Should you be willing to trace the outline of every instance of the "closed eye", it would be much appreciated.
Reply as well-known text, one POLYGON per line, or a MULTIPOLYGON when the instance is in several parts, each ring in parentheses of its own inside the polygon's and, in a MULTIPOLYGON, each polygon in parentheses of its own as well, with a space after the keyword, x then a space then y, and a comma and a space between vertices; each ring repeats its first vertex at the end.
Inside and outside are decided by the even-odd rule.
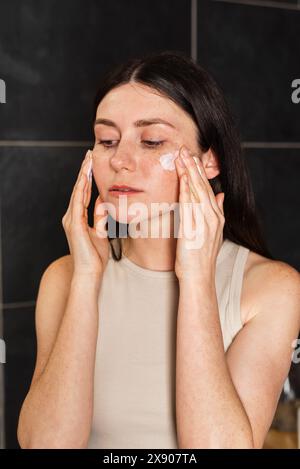
MULTIPOLYGON (((165 142, 163 141, 159 141, 143 140, 142 143, 145 144, 148 148, 150 147, 154 148, 159 146, 163 144, 165 142)), ((106 148, 110 148, 116 146, 116 144, 111 143, 114 142, 119 142, 116 140, 101 140, 97 142, 97 143, 105 147, 106 148)))

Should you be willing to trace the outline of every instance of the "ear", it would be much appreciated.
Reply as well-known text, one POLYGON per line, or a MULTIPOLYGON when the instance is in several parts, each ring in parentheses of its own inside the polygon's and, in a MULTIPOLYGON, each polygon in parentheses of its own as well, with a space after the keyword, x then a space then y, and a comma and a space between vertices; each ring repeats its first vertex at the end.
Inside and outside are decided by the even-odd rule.
POLYGON ((203 153, 202 152, 201 160, 205 170, 206 176, 209 180, 217 176, 220 172, 219 164, 218 159, 214 153, 210 148, 207 152, 203 153))

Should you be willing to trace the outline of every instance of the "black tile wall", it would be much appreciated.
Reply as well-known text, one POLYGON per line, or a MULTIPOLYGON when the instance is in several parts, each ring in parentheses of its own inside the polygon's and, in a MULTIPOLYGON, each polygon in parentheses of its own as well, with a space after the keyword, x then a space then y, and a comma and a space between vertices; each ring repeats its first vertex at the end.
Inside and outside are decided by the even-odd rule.
POLYGON ((3 299, 4 303, 28 301, 36 298, 37 291, 41 274, 47 265, 56 258, 68 253, 68 246, 63 228, 61 223, 61 219, 67 209, 74 184, 85 152, 84 148, 32 148, 0 148, 0 172, 1 176, 2 212, 3 299))
POLYGON ((4 338, 6 345, 5 382, 5 420, 6 448, 19 448, 16 432, 17 432, 17 426, 20 409, 28 391, 33 373, 36 356, 36 341, 34 321, 34 307, 30 308, 4 309, 4 338))
MULTIPOLYGON (((274 3, 290 5, 298 5, 298 0, 273 0, 274 3)), ((264 3, 264 0, 259 0, 259 2, 264 3)))
MULTIPOLYGON (((0 7, 0 78, 6 81, 6 104, 0 106, 0 140, 92 140, 91 123, 92 102, 100 77, 110 66, 133 56, 166 49, 190 52, 190 21, 191 1, 174 0, 106 1, 92 0, 50 0, 46 2, 2 0, 0 7)), ((222 87, 233 109, 245 141, 277 141, 296 142, 300 140, 300 105, 293 104, 291 98, 291 81, 300 77, 299 56, 299 33, 300 11, 204 0, 198 0, 198 61, 213 74, 222 87)), ((3 274, 3 300, 5 304, 36 300, 40 277, 49 263, 69 251, 61 222, 86 148, 0 147, 0 174, 3 274)), ((263 219, 269 245, 274 256, 300 269, 299 226, 299 194, 297 190, 300 160, 300 149, 291 150, 262 148, 244 150, 250 170, 259 211, 263 219)), ((36 347, 34 320, 34 306, 28 308, 18 307, 4 309, 4 337, 6 344, 5 385, 6 448, 18 448, 16 433, 19 411, 29 387, 35 363, 36 347)), ((294 381, 299 383, 299 371, 293 368, 294 381)), ((296 4, 296 0, 279 0, 287 4, 296 4)))
MULTIPOLYGON (((0 6, 0 78, 6 82, 6 104, 0 104, 0 192, 2 228, 2 258, 4 315, 4 337, 7 347, 7 362, 4 366, 5 378, 5 414, 6 448, 18 448, 16 433, 19 411, 29 387, 35 363, 36 344, 34 320, 34 306, 26 308, 20 304, 36 300, 41 275, 50 262, 68 252, 68 246, 61 223, 61 219, 67 208, 80 165, 86 149, 77 147, 42 147, 38 145, 31 147, 3 146, 3 140, 93 141, 91 126, 93 100, 101 76, 112 66, 131 57, 162 50, 178 50, 190 54, 190 27, 191 1, 173 0, 108 1, 94 0, 50 0, 46 2, 9 0, 2 0, 0 6)), ((94 185, 91 207, 97 195, 94 185)))
POLYGON ((300 247, 299 243, 300 223, 300 219, 298 215, 300 204, 299 182, 300 166, 300 149, 262 149, 245 149, 245 155, 249 167, 258 208, 263 220, 265 230, 268 243, 272 254, 278 259, 293 265, 296 269, 300 270, 300 247))
POLYGON ((290 6, 295 7, 293 6, 298 6, 299 4, 298 0, 212 0, 214 1, 234 3, 246 4, 244 3, 254 4, 257 6, 277 8, 281 7, 283 8, 287 8, 290 6))
POLYGON ((292 90, 291 83, 296 78, 300 78, 300 44, 299 40, 300 18, 300 11, 274 8, 264 8, 257 6, 220 2, 208 0, 201 0, 198 4, 198 61, 213 74, 222 87, 232 107, 240 127, 244 141, 292 141, 296 142, 300 140, 300 104, 294 104, 291 99, 292 90))
POLYGON ((50 0, 46 2, 9 0, 1 0, 0 13, 0 78, 5 80, 7 89, 6 104, 0 107, 0 139, 89 140, 91 136, 90 130, 91 104, 101 76, 107 68, 132 56, 164 49, 175 49, 190 53, 190 1, 174 0, 105 1, 93 0, 50 0))
MULTIPOLYGON (((294 79, 300 79, 300 45, 299 41, 300 19, 300 8, 287 8, 299 6, 295 0, 277 3, 253 1, 257 6, 244 3, 207 0, 200 0, 198 4, 198 34, 197 38, 198 62, 211 72, 225 93, 239 127, 244 142, 261 142, 260 147, 250 149, 248 144, 244 151, 249 167, 259 214, 262 220, 268 246, 274 257, 291 265, 300 271, 300 252, 299 243, 300 221, 298 214, 300 203, 299 185, 300 163, 300 145, 294 145, 294 149, 290 148, 292 143, 300 142, 300 104, 294 104, 291 98, 292 90, 291 84, 294 79), (272 148, 271 142, 281 142, 283 148, 272 148)), ((289 374, 290 383, 297 397, 300 398, 300 365, 293 364, 289 374)))
MULTIPOLYGON (((273 0, 273 1, 278 3, 278 4, 295 5, 299 5, 299 4, 298 0, 273 0)), ((262 2, 265 0, 261 0, 262 2)))

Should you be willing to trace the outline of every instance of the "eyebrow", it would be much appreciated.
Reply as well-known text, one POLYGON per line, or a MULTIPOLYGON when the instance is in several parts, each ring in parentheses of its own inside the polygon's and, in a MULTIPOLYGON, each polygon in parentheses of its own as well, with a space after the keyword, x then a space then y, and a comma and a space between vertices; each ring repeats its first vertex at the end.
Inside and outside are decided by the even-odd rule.
MULTIPOLYGON (((172 128, 177 129, 174 125, 167 121, 163 119, 159 118, 152 118, 150 119, 141 119, 134 122, 134 126, 137 127, 143 127, 156 124, 163 124, 171 127, 172 128)), ((101 124, 117 128, 119 131, 119 129, 115 122, 112 121, 108 119, 103 118, 99 118, 95 120, 94 125, 95 126, 101 124)))

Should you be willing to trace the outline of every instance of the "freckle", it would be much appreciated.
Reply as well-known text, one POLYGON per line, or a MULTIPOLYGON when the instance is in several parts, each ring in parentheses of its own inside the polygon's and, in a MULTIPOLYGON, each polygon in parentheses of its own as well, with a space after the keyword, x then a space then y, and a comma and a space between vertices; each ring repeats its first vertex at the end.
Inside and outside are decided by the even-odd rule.
POLYGON ((163 169, 168 171, 172 171, 176 169, 174 162, 179 153, 179 151, 178 150, 173 153, 167 153, 160 156, 159 161, 163 169))

